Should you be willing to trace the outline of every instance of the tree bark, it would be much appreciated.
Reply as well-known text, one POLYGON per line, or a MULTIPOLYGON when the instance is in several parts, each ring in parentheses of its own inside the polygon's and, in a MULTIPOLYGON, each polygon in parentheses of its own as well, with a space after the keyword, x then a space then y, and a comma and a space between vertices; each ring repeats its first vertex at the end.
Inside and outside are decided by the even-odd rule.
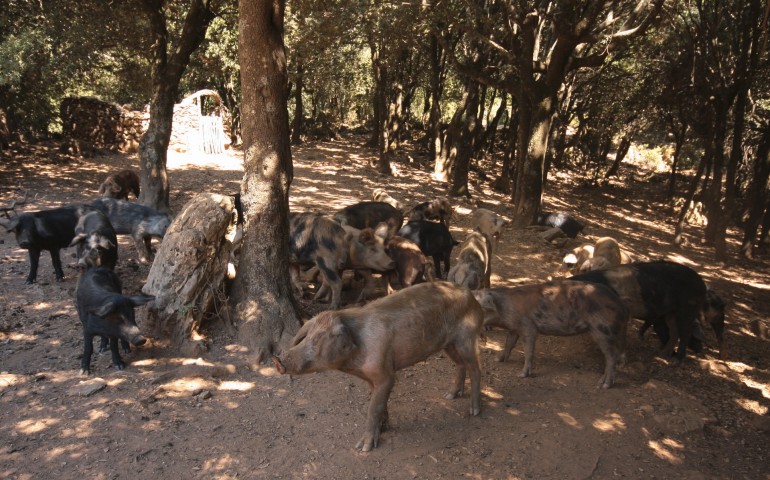
POLYGON ((150 120, 148 128, 140 142, 140 203, 164 212, 169 211, 169 185, 167 173, 167 152, 172 130, 174 103, 178 93, 179 83, 193 53, 203 41, 209 24, 214 17, 214 13, 209 9, 209 0, 193 0, 184 21, 180 37, 170 57, 167 50, 171 44, 163 9, 165 0, 143 0, 143 7, 148 16, 153 38, 152 69, 152 95, 150 105, 150 120))
POLYGON ((744 225, 744 234, 741 249, 741 254, 748 258, 753 258, 754 252, 754 245, 757 238, 757 234, 768 204, 770 188, 770 125, 766 125, 758 146, 756 156, 754 160, 752 180, 746 198, 748 209, 747 219, 744 225))
POLYGON ((235 315, 240 324, 239 335, 244 343, 253 347, 256 362, 263 362, 270 353, 278 353, 287 347, 293 335, 300 326, 298 311, 289 280, 289 263, 288 200, 293 171, 290 147, 287 102, 287 66, 283 39, 285 2, 279 0, 242 0, 240 4, 239 29, 239 57, 241 72, 243 113, 244 175, 241 187, 241 197, 245 218, 240 262, 232 293, 235 315))

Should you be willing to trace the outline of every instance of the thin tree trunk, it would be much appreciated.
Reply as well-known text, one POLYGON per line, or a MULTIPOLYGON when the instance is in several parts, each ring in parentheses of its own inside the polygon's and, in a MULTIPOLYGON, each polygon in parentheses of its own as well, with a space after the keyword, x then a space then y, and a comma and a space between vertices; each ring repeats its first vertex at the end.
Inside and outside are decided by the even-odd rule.
POLYGON ((143 5, 149 20, 153 37, 152 80, 153 85, 150 106, 150 121, 147 129, 140 142, 140 192, 139 203, 166 213, 169 209, 169 185, 167 173, 167 152, 172 130, 174 102, 177 96, 179 83, 189 62, 190 56, 204 40, 207 29, 215 14, 209 9, 209 0, 193 0, 185 18, 181 35, 170 58, 167 51, 171 43, 168 32, 163 8, 165 0, 144 0, 143 5))
POLYGON ((242 0, 240 4, 239 26, 240 30, 239 51, 242 83, 244 158, 244 174, 241 189, 245 221, 239 269, 232 291, 235 314, 240 324, 239 335, 246 344, 252 346, 256 362, 263 362, 270 353, 278 353, 289 345, 292 336, 300 326, 298 314, 289 279, 289 263, 288 200, 293 171, 290 146, 287 104, 287 72, 283 36, 285 3, 281 1, 257 0, 242 0))
POLYGON ((770 184, 770 124, 765 129, 759 143, 753 168, 752 181, 746 196, 746 202, 749 207, 747 218, 744 227, 744 234, 741 249, 741 253, 748 258, 752 258, 754 254, 754 246, 758 231, 764 215, 769 200, 770 184))
POLYGON ((303 128, 304 114, 302 98, 302 95, 304 87, 304 68, 301 59, 298 58, 297 73, 294 92, 295 106, 295 112, 292 130, 291 142, 296 145, 301 144, 303 140, 301 136, 303 128))
POLYGON ((682 245, 684 239, 682 236, 686 216, 696 194, 701 177, 706 169, 706 165, 709 163, 707 158, 710 153, 708 150, 701 160, 691 184, 689 192, 685 200, 681 211, 680 211, 675 229, 673 243, 675 245, 682 245))

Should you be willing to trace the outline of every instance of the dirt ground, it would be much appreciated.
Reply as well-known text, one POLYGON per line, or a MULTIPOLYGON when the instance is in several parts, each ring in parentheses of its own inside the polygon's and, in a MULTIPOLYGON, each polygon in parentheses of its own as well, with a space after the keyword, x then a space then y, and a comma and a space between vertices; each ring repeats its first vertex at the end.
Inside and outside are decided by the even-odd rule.
MULTIPOLYGON (((453 363, 442 354, 400 372, 389 402, 391 428, 382 434, 380 447, 367 454, 354 450, 364 425, 369 391, 362 380, 334 371, 289 379, 268 366, 250 369, 250 352, 216 320, 206 327, 211 349, 202 359, 181 358, 155 341, 126 355, 127 369, 114 371, 108 353, 94 356, 91 378, 78 374, 83 338, 72 298, 77 280, 72 249, 63 250, 66 280, 55 282, 49 255, 43 252, 36 285, 23 285, 30 264, 10 233, 0 238, 0 478, 110 479, 115 478, 360 478, 582 479, 629 478, 684 479, 769 479, 770 381, 768 341, 755 334, 753 321, 766 326, 770 307, 767 255, 752 261, 734 258, 728 266, 712 262, 710 251, 700 244, 701 227, 688 227, 688 245, 678 250, 668 244, 674 230, 664 201, 665 174, 645 183, 631 181, 634 166, 625 165, 620 180, 602 188, 587 188, 563 174, 549 180, 545 208, 571 212, 591 223, 585 241, 611 234, 640 259, 668 258, 693 266, 728 303, 727 352, 720 360, 711 331, 706 329, 709 346, 677 368, 656 355, 659 343, 650 332, 640 340, 636 320, 630 329, 626 365, 620 369, 614 389, 596 389, 604 359, 590 337, 538 337, 533 378, 518 378, 524 355, 519 344, 507 364, 494 360, 505 339, 501 331, 492 331, 482 350, 482 414, 469 417, 467 396, 450 402, 442 397, 453 376, 453 363)), ((362 147, 361 137, 350 137, 335 141, 310 143, 294 149, 295 178, 291 190, 291 209, 329 212, 367 198, 379 186, 408 206, 443 193, 417 154, 398 159, 394 177, 379 176, 366 166, 372 152, 362 147)), ((139 165, 135 155, 99 155, 89 159, 62 156, 53 144, 20 147, 3 153, 0 169, 0 206, 29 193, 23 212, 90 201, 106 173, 139 165)), ((507 228, 494 256, 492 285, 510 285, 544 281, 558 269, 563 252, 540 239, 536 230, 507 228)), ((236 193, 242 172, 239 152, 216 156, 170 152, 171 207, 177 212, 198 191, 236 193)), ((469 233, 470 213, 479 205, 509 217, 507 199, 472 173, 472 200, 458 200, 452 234, 460 241, 469 233)), ((134 246, 122 237, 118 271, 127 293, 138 293, 150 267, 138 263, 134 246)), ((737 253, 739 233, 731 230, 730 250, 737 253)), ((327 307, 302 300, 310 313, 327 307)))

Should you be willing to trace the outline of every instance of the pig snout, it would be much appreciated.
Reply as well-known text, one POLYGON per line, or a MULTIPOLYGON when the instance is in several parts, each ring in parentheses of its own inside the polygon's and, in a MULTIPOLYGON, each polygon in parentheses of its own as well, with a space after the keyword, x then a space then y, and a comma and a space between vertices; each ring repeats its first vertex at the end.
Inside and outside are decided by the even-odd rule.
POLYGON ((136 335, 132 337, 131 336, 130 343, 136 346, 140 346, 144 345, 147 341, 147 339, 141 335, 136 335))
POLYGON ((286 372, 286 368, 283 364, 280 358, 274 354, 273 353, 272 358, 272 359, 278 372, 281 374, 285 374, 286 372))

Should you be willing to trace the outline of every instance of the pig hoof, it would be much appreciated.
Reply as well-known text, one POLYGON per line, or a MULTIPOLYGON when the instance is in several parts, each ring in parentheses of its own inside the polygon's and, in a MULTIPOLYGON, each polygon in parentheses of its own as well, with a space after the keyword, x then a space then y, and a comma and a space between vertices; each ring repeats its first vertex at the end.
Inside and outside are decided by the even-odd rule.
POLYGON ((377 448, 378 444, 378 434, 373 435, 365 434, 361 439, 356 445, 356 449, 360 449, 363 452, 370 452, 373 448, 377 448))
POLYGON ((25 285, 30 285, 34 283, 36 283, 34 279, 28 279, 25 281, 25 285))
POLYGON ((452 391, 448 391, 444 396, 444 398, 448 400, 452 400, 458 398, 461 394, 461 392, 452 391))
POLYGON ((470 411, 470 415, 473 416, 478 416, 480 413, 481 409, 477 407, 476 408, 472 407, 471 407, 470 411))
POLYGON ((523 371, 518 374, 519 379, 520 378, 525 378, 530 377, 530 373, 526 371, 523 371))
POLYGON ((85 376, 91 375, 90 374, 90 369, 81 369, 80 371, 80 375, 85 376))

